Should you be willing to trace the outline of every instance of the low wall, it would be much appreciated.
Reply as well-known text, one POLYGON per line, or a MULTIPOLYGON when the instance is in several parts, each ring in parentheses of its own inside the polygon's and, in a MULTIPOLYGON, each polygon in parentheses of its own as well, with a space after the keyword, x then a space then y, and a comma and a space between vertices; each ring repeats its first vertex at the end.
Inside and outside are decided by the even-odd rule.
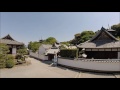
POLYGON ((43 55, 36 53, 30 52, 30 56, 41 60, 48 60, 48 56, 43 55))
POLYGON ((120 72, 120 61, 116 60, 118 61, 97 61, 83 60, 72 60, 60 58, 58 58, 58 64, 71 67, 81 69, 91 70, 100 71, 106 71, 110 72, 108 71, 113 72, 120 72))

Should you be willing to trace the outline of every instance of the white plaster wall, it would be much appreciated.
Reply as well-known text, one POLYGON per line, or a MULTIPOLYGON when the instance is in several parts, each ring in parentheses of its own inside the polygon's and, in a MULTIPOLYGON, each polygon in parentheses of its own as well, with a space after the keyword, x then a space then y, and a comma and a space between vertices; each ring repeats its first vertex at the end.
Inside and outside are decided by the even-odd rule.
POLYGON ((35 57, 33 58, 37 58, 41 60, 48 60, 48 56, 43 55, 36 53, 30 52, 30 56, 35 57))
POLYGON ((44 54, 45 52, 45 48, 41 45, 39 48, 39 54, 44 54))
POLYGON ((16 54, 16 47, 15 47, 13 48, 12 49, 12 54, 16 54))
POLYGON ((116 62, 109 63, 111 62, 103 62, 89 61, 73 60, 70 60, 58 58, 58 64, 69 66, 78 68, 89 69, 94 70, 107 71, 120 71, 120 62, 114 63, 116 62))
POLYGON ((38 58, 42 60, 48 60, 48 56, 42 55, 39 54, 38 58))

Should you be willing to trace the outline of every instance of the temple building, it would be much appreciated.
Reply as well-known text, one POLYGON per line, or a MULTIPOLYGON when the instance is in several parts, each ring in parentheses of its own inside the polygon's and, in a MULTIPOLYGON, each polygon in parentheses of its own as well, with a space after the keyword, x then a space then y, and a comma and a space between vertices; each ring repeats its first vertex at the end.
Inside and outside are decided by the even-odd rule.
POLYGON ((39 48, 39 52, 38 50, 39 55, 43 55, 48 56, 47 60, 51 60, 55 58, 54 57, 56 54, 59 55, 60 49, 59 48, 60 44, 57 42, 52 45, 48 44, 44 45, 46 44, 42 44, 39 48))
POLYGON ((86 42, 82 43, 78 45, 77 46, 77 47, 79 50, 80 53, 84 48, 85 54, 88 56, 85 58, 92 59, 90 58, 99 59, 120 59, 120 40, 117 39, 111 34, 115 31, 110 29, 106 29, 102 27, 101 30, 98 31, 95 36, 86 42))
POLYGON ((24 46, 24 43, 19 42, 15 40, 8 34, 8 35, 0 39, 0 43, 3 43, 8 45, 10 51, 9 54, 11 54, 16 55, 16 51, 21 47, 24 46))

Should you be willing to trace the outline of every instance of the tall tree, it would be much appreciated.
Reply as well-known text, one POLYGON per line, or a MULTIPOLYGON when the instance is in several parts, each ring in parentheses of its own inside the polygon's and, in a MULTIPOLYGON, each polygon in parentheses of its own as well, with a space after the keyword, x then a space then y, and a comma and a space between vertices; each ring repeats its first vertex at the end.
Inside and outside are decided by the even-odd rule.
POLYGON ((28 49, 33 50, 31 51, 36 52, 39 48, 41 44, 41 43, 34 41, 36 42, 29 42, 28 47, 28 49))
POLYGON ((111 27, 114 31, 115 29, 115 37, 118 37, 119 39, 120 35, 120 23, 112 26, 111 27))
POLYGON ((53 37, 48 37, 47 39, 43 40, 41 41, 43 42, 37 41, 39 42, 36 41, 32 42, 31 40, 28 45, 28 49, 33 50, 31 51, 36 52, 42 44, 53 44, 58 41, 53 37))
POLYGON ((94 36, 95 33, 92 31, 83 31, 81 34, 80 44, 81 43, 82 43, 90 39, 94 36))
POLYGON ((74 35, 74 39, 69 41, 71 42, 70 43, 75 45, 81 43, 82 43, 88 40, 93 37, 95 33, 92 31, 83 31, 82 33, 78 33, 74 35))
POLYGON ((58 41, 53 37, 48 37, 45 41, 44 43, 51 44, 53 44, 58 41))

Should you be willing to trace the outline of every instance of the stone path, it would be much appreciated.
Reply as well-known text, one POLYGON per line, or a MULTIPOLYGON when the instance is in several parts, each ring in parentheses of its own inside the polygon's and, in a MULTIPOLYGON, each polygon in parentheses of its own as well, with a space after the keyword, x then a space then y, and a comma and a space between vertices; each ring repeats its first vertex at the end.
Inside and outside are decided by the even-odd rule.
POLYGON ((22 65, 16 66, 10 69, 0 69, 0 78, 120 78, 120 74, 110 74, 96 73, 79 71, 65 68, 66 67, 62 67, 60 66, 56 67, 52 66, 51 62, 47 61, 43 62, 35 59, 33 58, 29 58, 26 60, 31 62, 31 64, 29 65, 22 65))

